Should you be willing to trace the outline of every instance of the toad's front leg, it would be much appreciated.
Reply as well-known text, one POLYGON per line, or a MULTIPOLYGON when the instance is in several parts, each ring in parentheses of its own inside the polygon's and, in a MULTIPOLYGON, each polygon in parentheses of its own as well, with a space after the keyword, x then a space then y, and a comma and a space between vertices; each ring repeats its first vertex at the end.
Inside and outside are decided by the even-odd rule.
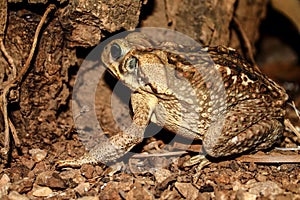
POLYGON ((105 163, 114 161, 119 158, 123 156, 126 152, 130 151, 135 145, 139 143, 143 140, 144 134, 145 129, 149 123, 151 115, 157 103, 157 99, 155 96, 140 90, 139 90, 131 95, 131 102, 133 110, 133 123, 125 131, 121 132, 98 144, 90 150, 90 151, 80 158, 75 160, 62 160, 57 162, 57 167, 64 167, 68 166, 75 167, 90 163, 96 164, 97 163, 105 163))

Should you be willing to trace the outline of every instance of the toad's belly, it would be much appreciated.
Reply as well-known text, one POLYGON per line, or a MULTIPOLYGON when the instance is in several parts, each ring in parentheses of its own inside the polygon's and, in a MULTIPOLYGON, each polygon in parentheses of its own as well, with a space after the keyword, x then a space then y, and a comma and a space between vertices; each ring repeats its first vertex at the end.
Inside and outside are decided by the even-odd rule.
POLYGON ((173 109, 177 106, 175 106, 171 109, 166 109, 165 105, 158 104, 155 109, 151 117, 151 122, 152 122, 160 126, 165 128, 165 129, 181 136, 185 137, 189 139, 202 139, 206 129, 208 129, 210 123, 201 119, 199 115, 200 114, 195 111, 184 112, 183 113, 184 109, 180 111, 177 109, 173 109))

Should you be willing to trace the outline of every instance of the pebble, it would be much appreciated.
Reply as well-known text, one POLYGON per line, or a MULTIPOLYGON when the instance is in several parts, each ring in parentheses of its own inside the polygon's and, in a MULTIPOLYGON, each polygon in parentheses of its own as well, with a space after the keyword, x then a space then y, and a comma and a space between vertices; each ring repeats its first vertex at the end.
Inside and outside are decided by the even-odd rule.
POLYGON ((28 169, 32 169, 34 167, 35 163, 32 159, 28 159, 23 157, 20 158, 22 159, 20 159, 23 165, 27 166, 28 169))
POLYGON ((3 174, 0 180, 0 187, 2 187, 8 184, 9 182, 10 184, 10 179, 8 175, 7 174, 3 174))
POLYGON ((3 174, 0 180, 0 199, 4 196, 8 194, 8 190, 11 184, 10 182, 10 178, 7 176, 9 175, 3 174))
POLYGON ((33 192, 33 196, 40 197, 45 197, 49 196, 52 192, 52 190, 48 187, 37 187, 32 190, 34 190, 33 192))
POLYGON ((271 181, 268 181, 264 182, 259 182, 252 184, 245 184, 249 186, 249 192, 258 196, 260 195, 267 196, 276 195, 282 193, 283 193, 284 190, 282 188, 281 189, 277 183, 271 181))
POLYGON ((29 198, 25 196, 20 194, 16 191, 11 191, 8 196, 9 200, 29 200, 29 198))
POLYGON ((131 186, 133 186, 131 190, 126 194, 126 200, 142 199, 145 200, 153 200, 154 198, 153 194, 151 194, 151 193, 148 189, 144 187, 140 184, 138 183, 136 183, 131 186))
POLYGON ((176 182, 175 185, 176 188, 182 196, 186 199, 190 199, 192 200, 197 198, 199 192, 198 191, 191 183, 184 183, 176 182))
POLYGON ((19 193, 25 193, 31 190, 33 185, 33 179, 31 178, 26 177, 18 181, 12 183, 11 188, 10 186, 10 190, 17 191, 19 193))
POLYGON ((9 170, 9 175, 12 183, 13 182, 18 181, 18 180, 22 180, 23 178, 28 176, 28 173, 31 171, 24 165, 18 165, 11 167, 9 170))
POLYGON ((29 151, 29 155, 30 153, 32 157, 35 162, 39 162, 43 160, 44 160, 47 155, 47 152, 45 150, 37 149, 30 149, 29 151))
POLYGON ((95 171, 98 176, 101 176, 103 173, 103 169, 99 166, 95 166, 95 171))
POLYGON ((161 183, 168 177, 172 175, 170 171, 166 169, 161 168, 159 169, 153 173, 157 182, 160 183, 161 183))
POLYGON ((253 194, 243 190, 238 190, 236 195, 236 199, 239 200, 256 200, 258 196, 255 194, 253 194))
POLYGON ((86 178, 81 175, 82 174, 77 174, 72 180, 76 183, 78 184, 86 181, 86 178))
POLYGON ((46 186, 51 188, 60 189, 65 189, 67 186, 63 179, 60 177, 58 173, 51 171, 47 171, 39 174, 38 175, 36 179, 36 183, 41 186, 46 186))
POLYGON ((82 166, 80 170, 83 176, 84 176, 89 179, 93 178, 94 169, 95 168, 91 165, 86 164, 82 166))
POLYGON ((256 174, 258 175, 255 177, 258 182, 263 182, 267 181, 267 179, 268 177, 264 175, 260 174, 256 174))
POLYGON ((91 186, 90 185, 89 183, 80 183, 77 187, 76 186, 74 190, 80 194, 81 196, 89 190, 91 186))
POLYGON ((61 178, 66 180, 69 179, 73 179, 78 176, 81 176, 81 174, 79 170, 77 169, 71 169, 64 171, 60 172, 60 176, 61 178))

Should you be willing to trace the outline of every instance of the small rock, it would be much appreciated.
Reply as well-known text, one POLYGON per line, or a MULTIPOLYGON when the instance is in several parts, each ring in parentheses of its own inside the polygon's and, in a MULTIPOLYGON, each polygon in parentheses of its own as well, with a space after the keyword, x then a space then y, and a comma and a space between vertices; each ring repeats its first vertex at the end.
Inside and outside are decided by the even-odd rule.
POLYGON ((249 188, 249 192, 258 196, 263 196, 267 197, 268 196, 280 194, 284 192, 284 190, 278 186, 279 185, 274 182, 270 181, 265 181, 267 182, 258 182, 250 185, 246 184, 249 188))
POLYGON ((79 169, 70 169, 59 173, 60 177, 62 178, 69 188, 75 188, 79 183, 74 181, 76 180, 78 176, 81 177, 82 177, 81 173, 79 169))
POLYGON ((11 184, 10 182, 10 178, 7 176, 9 175, 3 174, 0 180, 0 199, 2 199, 2 197, 8 194, 8 190, 11 184))
POLYGON ((9 169, 9 175, 11 179, 12 183, 13 182, 23 179, 23 178, 28 176, 28 173, 31 171, 26 167, 28 166, 22 165, 16 165, 18 166, 14 166, 9 169))
POLYGON ((29 198, 25 196, 20 194, 16 191, 11 191, 8 196, 9 200, 29 200, 29 198))
POLYGON ((182 183, 176 182, 175 185, 176 188, 182 196, 186 199, 190 199, 192 200, 197 198, 199 192, 198 191, 191 183, 182 183))
POLYGON ((154 197, 149 190, 141 186, 143 185, 136 183, 132 186, 134 187, 128 192, 126 196, 126 200, 141 199, 146 200, 150 200, 154 199, 154 197))
POLYGON ((33 179, 31 178, 26 177, 21 180, 14 182, 12 184, 10 188, 10 190, 15 191, 17 191, 19 193, 25 193, 31 190, 33 185, 33 179))
POLYGON ((72 180, 76 183, 78 184, 86 181, 86 178, 81 175, 82 174, 77 174, 72 180))
POLYGON ((51 188, 60 189, 65 189, 67 187, 64 181, 59 175, 58 173, 51 171, 47 171, 39 174, 36 179, 36 183, 41 186, 46 186, 51 188))
POLYGON ((8 175, 7 174, 3 174, 0 180, 0 187, 2 187, 6 185, 10 182, 10 179, 8 175))
POLYGON ((300 194, 300 183, 297 184, 291 183, 286 187, 288 188, 285 188, 289 191, 290 191, 296 194, 300 194))
POLYGON ((238 190, 236 195, 236 199, 239 200, 255 200, 257 199, 257 195, 256 194, 252 194, 246 191, 242 190, 238 190))
POLYGON ((34 190, 33 192, 33 196, 40 197, 45 197, 49 196, 52 192, 52 190, 48 187, 37 187, 32 190, 34 190))
POLYGON ((160 168, 160 169, 156 171, 153 173, 157 182, 160 183, 162 183, 167 177, 171 176, 171 172, 170 171, 166 169, 160 168))
POLYGON ((30 153, 32 157, 35 162, 39 162, 43 160, 45 160, 43 159, 47 156, 47 152, 45 150, 37 149, 33 149, 29 150, 29 152, 30 153))
POLYGON ((98 176, 101 176, 103 174, 103 170, 100 166, 96 165, 98 166, 95 166, 95 171, 98 176))
POLYGON ((101 191, 101 199, 111 199, 118 200, 122 200, 125 198, 121 198, 120 193, 121 190, 124 190, 124 184, 128 183, 121 182, 117 182, 111 181, 107 183, 105 183, 100 187, 101 191))
POLYGON ((21 150, 22 154, 28 154, 28 147, 22 146, 21 150))
POLYGON ((86 164, 82 166, 80 170, 83 176, 84 176, 89 179, 93 177, 94 167, 91 165, 86 164))
POLYGON ((267 181, 267 176, 261 174, 257 174, 257 176, 255 177, 258 182, 263 182, 267 181))
POLYGON ((81 196, 85 193, 90 189, 90 185, 87 181, 87 183, 81 183, 75 188, 73 189, 81 195, 81 196))
POLYGON ((241 189, 242 188, 242 184, 238 181, 237 180, 233 182, 232 185, 232 189, 233 191, 237 191, 241 189))
POLYGON ((286 193, 284 194, 276 195, 274 199, 277 200, 282 200, 295 199, 299 199, 299 195, 297 195, 290 193, 286 193))
POLYGON ((257 170, 257 165, 255 163, 251 162, 250 163, 248 169, 249 171, 253 172, 253 171, 257 170))
POLYGON ((37 162, 35 165, 35 167, 30 171, 33 172, 34 174, 38 174, 49 170, 48 166, 42 161, 41 162, 37 162))
POLYGON ((79 169, 71 169, 64 171, 60 172, 60 177, 65 180, 72 179, 73 179, 77 176, 81 176, 81 171, 80 173, 79 169))
POLYGON ((35 163, 32 159, 28 159, 23 157, 21 157, 21 160, 22 164, 26 166, 30 169, 32 169, 34 167, 35 163))
MULTIPOLYGON (((156 193, 158 194, 155 194, 160 196, 160 199, 183 199, 182 197, 176 189, 174 190, 165 190, 160 194, 156 193)), ((206 200, 210 198, 208 198, 198 198, 201 200, 206 200)), ((200 193, 199 196, 201 197, 200 195, 204 193, 200 193)))
POLYGON ((58 141, 60 142, 57 142, 53 144, 52 145, 55 153, 56 152, 59 154, 61 154, 66 151, 64 150, 66 149, 65 146, 66 146, 64 142, 62 141, 58 141))
POLYGON ((221 191, 216 191, 214 192, 215 198, 215 199, 222 200, 227 200, 229 196, 230 196, 229 191, 223 190, 219 190, 221 191))

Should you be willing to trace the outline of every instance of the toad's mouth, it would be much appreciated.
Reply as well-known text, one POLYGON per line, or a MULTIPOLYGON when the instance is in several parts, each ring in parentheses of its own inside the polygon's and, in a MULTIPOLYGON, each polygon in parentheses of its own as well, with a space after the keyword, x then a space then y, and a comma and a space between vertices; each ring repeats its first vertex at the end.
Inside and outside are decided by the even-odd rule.
POLYGON ((120 79, 119 75, 118 75, 110 68, 106 66, 106 70, 114 77, 117 79, 120 79))

